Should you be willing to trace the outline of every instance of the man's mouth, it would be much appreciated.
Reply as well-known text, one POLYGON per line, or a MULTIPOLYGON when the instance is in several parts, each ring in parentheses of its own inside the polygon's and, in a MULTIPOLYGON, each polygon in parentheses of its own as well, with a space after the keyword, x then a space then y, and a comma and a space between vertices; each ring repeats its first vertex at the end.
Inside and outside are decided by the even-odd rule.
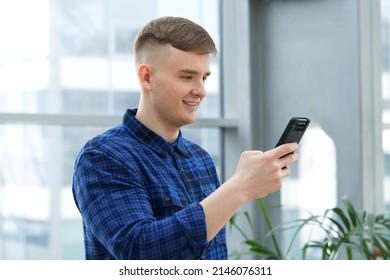
POLYGON ((197 102, 189 101, 183 101, 186 105, 191 106, 197 106, 197 102))

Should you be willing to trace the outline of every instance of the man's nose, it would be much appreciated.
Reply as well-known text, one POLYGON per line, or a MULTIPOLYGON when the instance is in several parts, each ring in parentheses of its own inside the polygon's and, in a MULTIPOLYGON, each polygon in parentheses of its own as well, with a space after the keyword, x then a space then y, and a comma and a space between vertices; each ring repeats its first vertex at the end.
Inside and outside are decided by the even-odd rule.
POLYGON ((202 82, 198 83, 192 90, 192 94, 193 94, 200 97, 201 98, 205 97, 206 95, 206 91, 204 82, 202 79, 202 82))

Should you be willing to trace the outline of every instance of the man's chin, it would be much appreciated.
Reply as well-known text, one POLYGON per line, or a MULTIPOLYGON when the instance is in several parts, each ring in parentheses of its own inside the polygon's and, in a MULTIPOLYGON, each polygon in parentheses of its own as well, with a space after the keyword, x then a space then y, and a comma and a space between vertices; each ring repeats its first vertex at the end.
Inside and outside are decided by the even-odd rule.
POLYGON ((183 126, 192 124, 196 121, 196 117, 190 117, 192 118, 187 118, 184 120, 183 121, 182 127, 183 126))

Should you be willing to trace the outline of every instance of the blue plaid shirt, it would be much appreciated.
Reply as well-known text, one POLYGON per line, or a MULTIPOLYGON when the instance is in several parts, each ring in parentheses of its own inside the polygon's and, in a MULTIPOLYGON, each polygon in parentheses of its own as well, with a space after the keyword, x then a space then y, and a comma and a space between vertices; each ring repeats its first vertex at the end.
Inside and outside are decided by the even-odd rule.
POLYGON ((214 164, 208 153, 195 144, 179 136, 175 143, 169 143, 139 122, 135 117, 136 110, 127 110, 121 124, 94 138, 86 143, 76 160, 73 181, 73 193, 76 204, 82 215, 86 256, 87 259, 227 259, 227 252, 225 236, 225 228, 221 230, 212 241, 208 242, 204 212, 199 202, 214 191, 218 187, 219 183, 214 164))

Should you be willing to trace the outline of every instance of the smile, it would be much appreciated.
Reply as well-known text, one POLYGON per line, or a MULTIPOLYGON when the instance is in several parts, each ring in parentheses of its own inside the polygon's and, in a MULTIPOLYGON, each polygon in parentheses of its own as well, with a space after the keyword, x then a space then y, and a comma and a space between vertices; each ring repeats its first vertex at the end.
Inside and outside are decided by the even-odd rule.
POLYGON ((197 102, 189 101, 183 101, 186 105, 191 106, 197 106, 197 102))

